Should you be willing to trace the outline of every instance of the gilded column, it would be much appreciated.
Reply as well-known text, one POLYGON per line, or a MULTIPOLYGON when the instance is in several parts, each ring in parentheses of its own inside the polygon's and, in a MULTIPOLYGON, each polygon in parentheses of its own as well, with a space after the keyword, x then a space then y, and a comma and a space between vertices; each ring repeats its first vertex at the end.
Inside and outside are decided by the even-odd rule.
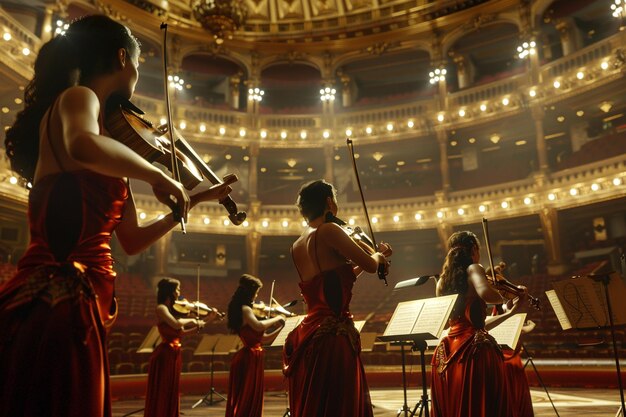
POLYGON ((348 107, 352 106, 352 94, 351 87, 352 89, 351 78, 347 75, 343 73, 340 77, 342 92, 342 103, 343 107, 348 107))
POLYGON ((262 234, 256 231, 250 231, 246 236, 246 248, 247 270, 251 275, 258 276, 259 274, 259 268, 260 250, 262 234))
POLYGON ((453 229, 451 225, 443 221, 442 221, 437 224, 437 232, 440 244, 441 244, 442 252, 444 256, 446 255, 447 243, 449 238, 453 232, 453 229))
POLYGON ((548 262, 548 273, 551 275, 559 275, 567 272, 568 268, 567 264, 563 261, 561 243, 561 236, 559 222, 559 215, 557 210, 552 207, 543 207, 539 214, 542 226, 543 237, 545 241, 549 259, 548 262))
POLYGON ((249 198, 250 201, 254 201, 258 200, 258 166, 259 146, 256 142, 250 145, 249 152, 249 176, 248 180, 249 198))
POLYGON ((324 147, 325 167, 324 178, 326 181, 334 184, 334 173, 333 164, 334 152, 334 148, 332 144, 326 144, 324 147))
POLYGON ((536 142, 537 152, 539 164, 538 170, 545 173, 549 171, 548 159, 547 154, 547 149, 545 139, 543 124, 544 110, 540 105, 536 105, 531 107, 531 111, 535 126, 536 135, 536 142))
POLYGON ((41 30, 41 38, 42 44, 48 41, 52 38, 55 28, 53 20, 54 9, 50 6, 46 6, 45 10, 45 14, 43 20, 41 30))
MULTIPOLYGON (((256 230, 251 230, 246 236, 246 256, 248 272, 253 275, 258 276, 259 272, 260 249, 261 245, 262 234, 256 230)), ((259 200, 251 200, 248 216, 249 219, 257 220, 259 219, 261 203, 259 200)))
POLYGON ((236 110, 240 109, 239 108, 240 96, 239 88, 240 90, 241 79, 242 73, 238 72, 238 73, 234 75, 229 78, 229 103, 232 108, 236 110))
POLYGON ((576 27, 573 23, 563 19, 560 19, 555 22, 555 27, 559 32, 563 56, 566 56, 576 52, 577 43, 576 40, 576 27))
POLYGON ((456 68, 458 83, 458 88, 461 89, 468 87, 470 83, 467 65, 467 62, 464 56, 456 53, 450 50, 449 55, 452 58, 456 68))
POLYGON ((442 186, 443 191, 445 192, 449 191, 451 187, 450 182, 449 162, 448 161, 447 149, 448 137, 447 132, 444 128, 436 129, 437 139, 439 145, 440 161, 440 167, 442 186))

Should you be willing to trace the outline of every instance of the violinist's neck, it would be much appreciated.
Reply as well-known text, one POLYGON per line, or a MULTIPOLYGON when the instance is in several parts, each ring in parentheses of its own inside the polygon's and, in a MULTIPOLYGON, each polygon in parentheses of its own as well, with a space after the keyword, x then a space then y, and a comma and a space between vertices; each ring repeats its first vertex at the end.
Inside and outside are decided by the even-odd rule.
POLYGON ((310 228, 318 228, 320 225, 325 223, 325 221, 324 216, 321 216, 308 222, 310 228))

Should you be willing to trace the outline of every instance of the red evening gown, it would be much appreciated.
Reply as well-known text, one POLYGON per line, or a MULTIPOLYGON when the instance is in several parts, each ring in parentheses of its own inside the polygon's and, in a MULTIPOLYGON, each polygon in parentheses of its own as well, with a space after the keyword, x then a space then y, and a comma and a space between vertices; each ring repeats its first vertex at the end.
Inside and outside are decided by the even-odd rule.
POLYGON ((110 416, 109 369, 105 329, 111 325, 115 315, 113 260, 110 245, 111 234, 121 220, 128 192, 125 181, 84 170, 70 172, 62 172, 44 177, 30 190, 28 216, 30 227, 30 245, 18 264, 18 272, 0 291, 0 417, 38 416, 89 417, 110 416))
POLYGON ((356 277, 350 264, 346 264, 329 271, 321 271, 318 264, 319 274, 309 281, 299 282, 302 294, 308 307, 308 312, 304 320, 288 335, 283 352, 283 372, 288 378, 291 417, 373 417, 373 411, 363 365, 360 358, 360 336, 354 325, 349 308, 353 287, 356 277))
POLYGON ((477 296, 465 298, 465 304, 463 314, 451 320, 449 334, 440 341, 435 351, 432 362, 431 392, 432 396, 432 417, 513 417, 508 398, 502 353, 495 341, 484 329, 486 310, 486 303, 477 296))
POLYGON ((230 368, 228 396, 225 417, 261 417, 263 413, 264 375, 264 351, 261 345, 263 333, 255 331, 249 325, 243 325, 239 331, 239 335, 244 345, 233 357, 230 368))
POLYGON ((158 328, 162 341, 151 354, 149 364, 147 390, 145 404, 144 417, 179 417, 179 384, 182 367, 181 340, 181 336, 182 330, 173 328, 165 323, 159 323, 158 328))
POLYGON ((528 382, 521 356, 521 348, 519 344, 516 350, 507 349, 503 350, 505 365, 506 384, 508 388, 510 402, 514 417, 534 417, 534 413, 532 403, 528 382))

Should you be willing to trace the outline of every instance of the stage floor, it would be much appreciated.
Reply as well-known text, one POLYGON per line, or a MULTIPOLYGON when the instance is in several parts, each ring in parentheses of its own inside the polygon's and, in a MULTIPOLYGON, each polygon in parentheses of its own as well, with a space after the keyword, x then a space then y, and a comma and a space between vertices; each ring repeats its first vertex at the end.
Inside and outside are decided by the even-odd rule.
MULTIPOLYGON (((561 417, 581 416, 590 417, 614 417, 619 407, 620 401, 618 389, 554 388, 548 390, 561 417)), ((374 407, 374 416, 379 417, 396 417, 398 411, 403 405, 403 393, 401 389, 378 389, 370 391, 374 407)), ((194 409, 190 408, 200 397, 186 396, 181 399, 181 415, 188 417, 224 417, 225 409, 224 402, 220 402, 211 406, 203 404, 194 409)), ((264 417, 282 417, 286 410, 286 398, 283 394, 269 392, 265 394, 264 417)), ((544 390, 533 388, 531 391, 535 416, 540 417, 556 416, 544 390)), ((143 400, 113 401, 113 417, 121 417, 143 407, 143 400)), ((411 389, 407 394, 409 408, 412 410, 421 395, 416 389, 411 389)), ((137 412, 134 416, 143 416, 143 412, 137 412)))

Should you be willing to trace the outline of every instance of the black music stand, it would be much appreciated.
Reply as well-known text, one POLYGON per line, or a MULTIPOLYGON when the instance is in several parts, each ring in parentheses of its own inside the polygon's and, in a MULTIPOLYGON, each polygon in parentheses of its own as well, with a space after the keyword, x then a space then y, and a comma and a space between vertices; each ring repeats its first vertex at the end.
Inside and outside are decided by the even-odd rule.
POLYGON ((204 335, 194 353, 196 355, 210 355, 210 387, 209 392, 195 403, 191 408, 193 409, 202 404, 209 406, 214 405, 222 401, 226 401, 228 399, 214 388, 214 357, 216 353, 223 354, 227 354, 235 348, 239 337, 235 335, 229 335, 217 334, 215 335, 204 335))
MULTIPOLYGON (((430 417, 429 406, 428 388, 426 376, 425 355, 428 340, 438 339, 442 332, 458 296, 457 294, 447 296, 404 302, 398 304, 383 336, 378 337, 383 341, 392 342, 401 347, 404 403, 397 416, 403 413, 405 417, 414 416, 419 408, 419 416, 430 417), (410 345, 412 350, 420 352, 422 380, 422 396, 411 411, 407 403, 407 394, 404 345, 410 345)), ((417 285, 413 283, 399 288, 417 285)), ((422 281, 426 282, 428 278, 422 281)))
POLYGON ((530 363, 539 382, 542 387, 546 393, 549 400, 554 410, 557 417, 561 417, 560 416, 546 386, 537 369, 533 360, 533 355, 528 351, 523 343, 521 345, 523 350, 526 354, 526 358, 525 362, 523 366, 525 369, 529 363, 530 363))
MULTIPOLYGON (((157 325, 152 327, 141 344, 137 350, 137 353, 152 353, 156 347, 156 346, 160 344, 162 340, 159 333, 157 325)), ((133 411, 122 416, 123 417, 127 417, 143 411, 146 408, 142 408, 133 411)))
MULTIPOLYGON (((285 324, 268 347, 268 349, 282 349, 289 333, 298 326, 305 316, 303 314, 298 316, 293 316, 285 318, 285 324)), ((289 404, 289 390, 287 385, 284 395, 286 399, 286 409, 282 417, 290 417, 291 415, 289 404)), ((283 379, 286 381, 286 378, 283 379)))
POLYGON ((626 417, 626 409, 621 373, 619 358, 616 341, 613 316, 613 312, 609 295, 608 287, 611 279, 611 275, 618 276, 612 272, 590 275, 588 277, 597 282, 601 282, 603 286, 609 321, 612 340, 612 344, 614 353, 617 377, 620 394, 621 405, 616 414, 615 417, 621 416, 626 417))
POLYGON ((591 274, 585 277, 578 277, 553 283, 554 290, 545 291, 564 331, 571 328, 585 329, 596 328, 609 328, 611 333, 615 364, 621 403, 615 417, 624 416, 626 410, 620 366, 615 333, 615 318, 618 325, 626 324, 626 305, 618 304, 617 312, 613 310, 611 301, 626 299, 626 288, 619 275, 613 271, 607 272, 596 272, 603 267, 599 267, 591 274), (604 295, 604 300, 598 296, 597 285, 602 285, 602 291, 604 295), (609 286, 613 287, 609 294, 609 286))

